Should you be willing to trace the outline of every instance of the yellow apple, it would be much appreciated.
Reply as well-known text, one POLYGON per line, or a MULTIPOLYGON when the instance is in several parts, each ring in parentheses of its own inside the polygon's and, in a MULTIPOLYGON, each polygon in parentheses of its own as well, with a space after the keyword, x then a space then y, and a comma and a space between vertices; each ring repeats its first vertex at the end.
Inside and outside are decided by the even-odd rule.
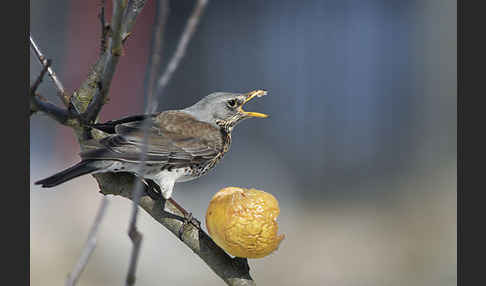
POLYGON ((277 235, 278 229, 278 225, 276 219, 280 212, 278 202, 274 196, 270 194, 260 190, 235 187, 226 187, 217 192, 210 201, 206 214, 206 225, 209 233, 216 244, 233 256, 246 258, 260 258, 268 255, 277 249, 280 243, 284 239, 284 235, 277 235))

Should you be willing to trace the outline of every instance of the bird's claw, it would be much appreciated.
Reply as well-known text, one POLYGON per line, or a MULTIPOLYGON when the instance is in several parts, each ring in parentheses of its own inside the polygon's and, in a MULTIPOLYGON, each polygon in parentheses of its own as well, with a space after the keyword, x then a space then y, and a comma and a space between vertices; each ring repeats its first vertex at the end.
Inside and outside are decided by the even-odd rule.
POLYGON ((182 240, 183 240, 182 236, 184 232, 186 225, 187 227, 190 223, 191 224, 198 230, 200 230, 201 225, 200 221, 193 217, 192 213, 188 212, 186 216, 185 214, 184 217, 183 223, 180 228, 178 234, 179 239, 182 240))

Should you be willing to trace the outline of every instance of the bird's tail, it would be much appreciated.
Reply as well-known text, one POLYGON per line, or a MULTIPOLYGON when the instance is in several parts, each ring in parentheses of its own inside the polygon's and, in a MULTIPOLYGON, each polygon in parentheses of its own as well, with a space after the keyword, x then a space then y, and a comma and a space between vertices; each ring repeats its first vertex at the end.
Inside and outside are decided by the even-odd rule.
POLYGON ((100 169, 96 164, 91 164, 95 161, 89 160, 84 160, 73 166, 67 169, 53 175, 44 179, 35 182, 36 185, 41 185, 44 187, 48 188, 56 186, 74 178, 87 174, 88 174, 100 169))

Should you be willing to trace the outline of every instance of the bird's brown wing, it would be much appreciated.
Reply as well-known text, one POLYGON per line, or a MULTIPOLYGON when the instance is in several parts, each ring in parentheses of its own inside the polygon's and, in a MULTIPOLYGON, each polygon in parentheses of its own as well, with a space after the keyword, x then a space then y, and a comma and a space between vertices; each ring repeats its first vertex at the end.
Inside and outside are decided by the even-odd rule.
POLYGON ((115 127, 122 124, 140 122, 148 118, 150 118, 154 117, 158 115, 158 113, 153 113, 155 114, 146 114, 130 116, 121 118, 117 120, 113 120, 102 123, 100 123, 90 124, 89 126, 105 132, 111 134, 116 134, 115 127))
MULTIPOLYGON (((199 121, 190 115, 180 111, 168 111, 160 113, 157 117, 149 118, 148 129, 148 139, 146 163, 159 163, 182 166, 201 163, 213 158, 222 150, 223 142, 221 131, 217 128, 207 123, 199 121)), ((143 149, 143 121, 136 121, 119 124, 114 127, 116 134, 92 143, 90 148, 80 154, 83 159, 111 159, 124 161, 139 162, 143 149)))

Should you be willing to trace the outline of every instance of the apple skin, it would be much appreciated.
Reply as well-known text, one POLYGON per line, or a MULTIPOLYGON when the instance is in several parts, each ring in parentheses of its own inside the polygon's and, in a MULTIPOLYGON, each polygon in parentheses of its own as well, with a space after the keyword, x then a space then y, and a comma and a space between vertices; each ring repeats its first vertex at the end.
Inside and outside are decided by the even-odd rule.
POLYGON ((233 256, 245 258, 261 258, 266 256, 275 251, 285 236, 277 234, 278 230, 278 225, 276 220, 280 212, 278 202, 274 196, 261 190, 236 187, 226 187, 217 192, 210 201, 206 214, 206 226, 211 237, 215 242, 219 246, 233 256))

